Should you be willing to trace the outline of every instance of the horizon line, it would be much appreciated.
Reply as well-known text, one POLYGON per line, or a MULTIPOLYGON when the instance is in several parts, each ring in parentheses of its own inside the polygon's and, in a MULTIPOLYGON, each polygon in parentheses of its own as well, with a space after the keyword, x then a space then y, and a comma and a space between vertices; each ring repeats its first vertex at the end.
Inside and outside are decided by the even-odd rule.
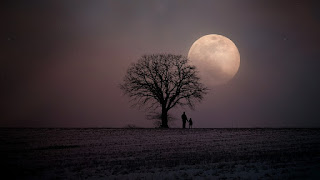
MULTIPOLYGON (((6 126, 8 127, 3 126, 2 128, 0 125, 0 129, 182 129, 184 128, 178 127, 167 128, 151 127, 22 127, 6 126)), ((316 127, 290 126, 285 126, 281 127, 220 127, 200 128, 202 127, 192 128, 193 129, 320 129, 320 126, 316 127)), ((186 128, 184 129, 189 129, 190 128, 186 128)))

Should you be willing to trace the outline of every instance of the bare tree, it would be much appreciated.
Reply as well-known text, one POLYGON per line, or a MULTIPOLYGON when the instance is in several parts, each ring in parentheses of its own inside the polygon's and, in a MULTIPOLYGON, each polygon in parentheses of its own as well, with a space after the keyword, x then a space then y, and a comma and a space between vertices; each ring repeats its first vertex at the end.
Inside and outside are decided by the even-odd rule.
POLYGON ((201 101, 208 90, 200 81, 195 66, 189 65, 188 63, 188 59, 180 55, 164 54, 156 54, 152 55, 145 55, 140 58, 137 63, 133 63, 128 69, 123 82, 120 87, 131 99, 133 106, 146 107, 150 110, 151 109, 161 108, 161 118, 162 122, 161 127, 168 128, 168 111, 174 107, 179 106, 188 106, 192 109, 194 109, 195 103, 201 101))

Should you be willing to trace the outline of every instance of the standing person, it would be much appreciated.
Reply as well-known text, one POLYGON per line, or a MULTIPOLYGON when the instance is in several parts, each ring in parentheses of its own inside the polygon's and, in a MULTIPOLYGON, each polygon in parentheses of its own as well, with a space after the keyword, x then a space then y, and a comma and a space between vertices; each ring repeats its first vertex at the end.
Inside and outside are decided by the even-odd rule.
POLYGON ((190 118, 188 122, 189 122, 189 128, 192 128, 193 122, 191 118, 190 118))
POLYGON ((183 124, 182 128, 185 128, 186 123, 187 119, 187 117, 185 113, 184 111, 181 117, 182 119, 182 126, 183 124))

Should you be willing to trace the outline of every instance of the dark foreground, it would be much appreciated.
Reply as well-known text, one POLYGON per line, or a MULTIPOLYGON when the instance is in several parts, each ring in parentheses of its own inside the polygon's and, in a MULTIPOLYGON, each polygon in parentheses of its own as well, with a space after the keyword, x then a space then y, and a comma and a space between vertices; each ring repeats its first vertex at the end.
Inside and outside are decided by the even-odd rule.
POLYGON ((6 174, 12 179, 83 179, 87 178, 98 179, 162 179, 166 178, 171 179, 256 179, 260 178, 267 179, 320 179, 320 129, 191 129, 170 129, 166 130, 158 129, 0 129, 0 141, 3 169, 5 173, 2 177, 6 174))

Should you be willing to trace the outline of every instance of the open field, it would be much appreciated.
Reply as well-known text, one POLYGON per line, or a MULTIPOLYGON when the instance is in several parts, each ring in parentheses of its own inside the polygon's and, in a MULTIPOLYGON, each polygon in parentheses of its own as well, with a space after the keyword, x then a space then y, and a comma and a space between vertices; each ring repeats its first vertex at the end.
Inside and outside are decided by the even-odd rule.
POLYGON ((171 179, 256 179, 260 178, 267 179, 320 179, 320 129, 169 129, 165 130, 161 129, 6 129, 2 128, 0 132, 0 141, 3 169, 12 179, 83 179, 87 178, 102 179, 162 179, 166 178, 171 179))

